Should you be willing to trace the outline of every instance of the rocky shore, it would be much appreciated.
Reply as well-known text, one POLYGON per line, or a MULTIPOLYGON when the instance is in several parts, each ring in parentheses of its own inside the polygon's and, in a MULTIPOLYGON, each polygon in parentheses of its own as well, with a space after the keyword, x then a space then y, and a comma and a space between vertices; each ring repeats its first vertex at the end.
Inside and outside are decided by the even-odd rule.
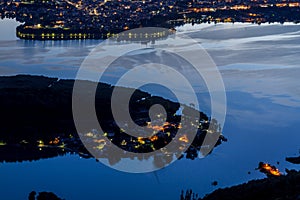
POLYGON ((287 157, 286 160, 287 161, 294 164, 300 164, 300 156, 296 157, 287 157))
POLYGON ((227 188, 219 189, 207 195, 203 198, 198 198, 198 195, 194 193, 190 190, 185 192, 181 194, 181 200, 300 200, 300 171, 290 170, 286 170, 288 174, 276 177, 271 177, 259 180, 253 180, 243 184, 227 188))
MULTIPOLYGON (((285 173, 280 172, 276 167, 271 165, 267 163, 260 162, 257 169, 258 170, 263 173, 267 176, 267 178, 256 180, 252 180, 246 183, 226 188, 222 188, 218 189, 211 193, 206 195, 202 199, 195 193, 191 189, 181 193, 180 199, 183 200, 255 200, 300 200, 300 171, 294 170, 285 169, 285 173)), ((288 157, 285 159, 289 162, 296 164, 300 164, 298 160, 300 157, 288 157)))
POLYGON ((38 195, 36 196, 37 193, 34 191, 33 191, 29 193, 28 200, 65 200, 60 198, 57 195, 51 192, 39 192, 38 195))

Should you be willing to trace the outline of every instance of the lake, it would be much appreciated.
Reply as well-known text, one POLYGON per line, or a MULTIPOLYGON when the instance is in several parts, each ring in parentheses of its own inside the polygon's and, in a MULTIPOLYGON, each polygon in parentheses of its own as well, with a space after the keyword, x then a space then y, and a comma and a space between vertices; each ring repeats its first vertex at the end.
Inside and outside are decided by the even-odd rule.
MULTIPOLYGON (((285 161, 285 157, 299 155, 300 127, 300 84, 299 80, 300 72, 300 26, 291 24, 282 25, 278 24, 264 25, 238 24, 223 24, 211 25, 205 24, 194 26, 188 25, 178 28, 178 32, 183 32, 198 41, 214 60, 222 75, 226 90, 227 100, 227 112, 223 132, 228 141, 215 148, 213 152, 205 158, 192 160, 184 159, 179 160, 167 167, 155 172, 140 174, 133 174, 116 171, 92 159, 81 158, 77 155, 69 155, 30 162, 6 163, 0 163, 0 190, 2 198, 15 200, 20 199, 26 199, 31 190, 40 191, 50 191, 67 200, 96 199, 179 199, 181 190, 190 189, 202 196, 220 187, 227 187, 251 180, 266 177, 255 169, 260 161, 268 162, 277 166, 283 173, 286 168, 300 169, 300 166, 293 165, 285 161), (218 181, 218 186, 211 186, 212 181, 218 181)), ((74 41, 29 41, 21 40, 11 36, 17 24, 14 20, 0 20, 1 33, 0 44, 0 75, 4 76, 20 74, 40 75, 63 78, 74 78, 81 63, 91 50, 97 46, 101 41, 94 40, 74 41)))

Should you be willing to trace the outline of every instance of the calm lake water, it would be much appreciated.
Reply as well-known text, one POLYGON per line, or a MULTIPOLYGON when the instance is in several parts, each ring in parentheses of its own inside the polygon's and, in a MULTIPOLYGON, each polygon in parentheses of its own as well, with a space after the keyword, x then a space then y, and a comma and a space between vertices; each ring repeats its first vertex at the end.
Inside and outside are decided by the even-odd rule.
MULTIPOLYGON (((1 199, 26 199, 31 190, 40 191, 50 191, 68 200, 95 199, 146 199, 179 199, 181 189, 191 189, 202 196, 220 187, 225 187, 245 182, 252 179, 263 178, 264 175, 255 170, 261 160, 275 165, 279 161, 278 167, 282 172, 286 168, 300 169, 299 166, 290 164, 285 161, 286 156, 299 155, 300 143, 300 84, 299 80, 300 72, 300 26, 294 25, 264 25, 260 26, 247 24, 220 24, 216 25, 204 25, 179 27, 178 32, 184 31, 202 44, 215 61, 221 72, 226 89, 227 99, 227 114, 223 132, 229 141, 214 149, 212 154, 203 159, 190 160, 182 159, 159 171, 145 174, 130 174, 113 170, 92 159, 84 159, 74 155, 70 155, 31 162, 13 163, 0 163, 0 170, 1 177, 0 182, 1 199), (215 179, 219 183, 217 187, 210 185, 215 179)), ((0 24, 0 75, 33 74, 64 78, 75 78, 77 70, 85 57, 100 41, 91 40, 81 41, 26 41, 17 39, 11 35, 17 24, 14 20, 2 20, 0 24)))

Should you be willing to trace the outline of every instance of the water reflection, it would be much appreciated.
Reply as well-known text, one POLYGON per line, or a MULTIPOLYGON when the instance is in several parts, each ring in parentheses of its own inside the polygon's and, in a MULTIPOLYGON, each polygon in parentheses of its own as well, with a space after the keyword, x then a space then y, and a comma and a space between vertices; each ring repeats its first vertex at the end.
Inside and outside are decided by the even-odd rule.
MULTIPOLYGON (((1 140, 0 149, 0 162, 11 162, 34 161, 42 159, 51 158, 59 156, 63 156, 67 154, 75 154, 83 158, 94 158, 85 148, 80 139, 76 136, 70 135, 69 137, 59 136, 51 140, 43 140, 39 139, 32 143, 27 142, 27 141, 36 139, 35 138, 25 139, 17 143, 7 143, 1 140), (54 144, 53 141, 58 141, 54 144)), ((110 156, 109 157, 110 151, 104 149, 106 143, 102 140, 93 139, 91 142, 95 145, 94 147, 99 149, 98 158, 110 158, 108 161, 110 165, 114 165, 122 159, 132 159, 136 158, 140 160, 151 158, 142 154, 136 154, 136 157, 129 157, 126 150, 124 150, 122 155, 121 153, 119 157, 114 157, 112 160, 110 156)), ((204 136, 203 134, 199 134, 192 144, 185 153, 181 155, 180 159, 184 158, 193 160, 198 157, 200 151, 204 136)), ((153 162, 154 166, 162 167, 166 164, 170 163, 173 157, 176 152, 168 152, 162 150, 161 153, 154 157, 153 162)), ((216 145, 216 146, 220 145, 224 141, 227 139, 221 135, 216 145)), ((113 140, 117 140, 119 141, 123 139, 115 135, 114 137, 109 137, 113 140)), ((129 144, 128 149, 133 148, 129 144)), ((91 133, 86 135, 88 135, 92 137, 91 133)), ((136 141, 136 143, 140 143, 140 141, 136 141)), ((150 143, 149 146, 154 145, 150 143)))
POLYGON ((71 47, 80 47, 93 46, 102 42, 104 40, 56 40, 58 41, 50 40, 41 41, 31 40, 17 40, 16 43, 19 46, 30 47, 34 47, 38 46, 46 48, 58 47, 62 47, 66 48, 71 47))

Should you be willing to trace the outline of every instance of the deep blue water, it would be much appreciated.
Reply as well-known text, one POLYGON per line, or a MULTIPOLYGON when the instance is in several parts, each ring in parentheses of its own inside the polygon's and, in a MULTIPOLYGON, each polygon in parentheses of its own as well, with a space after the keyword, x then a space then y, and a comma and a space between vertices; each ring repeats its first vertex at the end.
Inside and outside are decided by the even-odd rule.
MULTIPOLYGON (((179 199, 181 189, 191 189, 202 196, 219 187, 225 187, 241 183, 253 179, 265 177, 255 169, 260 161, 268 162, 275 165, 277 161, 281 162, 277 166, 282 172, 286 168, 293 168, 300 169, 300 167, 288 163, 284 160, 286 156, 298 155, 300 137, 299 133, 300 123, 300 98, 299 83, 295 77, 300 77, 300 66, 286 67, 290 60, 286 59, 287 65, 272 65, 268 62, 268 68, 261 71, 259 67, 251 68, 249 62, 245 71, 243 62, 237 63, 234 69, 219 66, 227 91, 227 114, 223 132, 229 141, 215 148, 212 154, 203 159, 190 160, 182 159, 156 172, 141 174, 132 174, 121 172, 111 169, 92 159, 84 159, 74 155, 70 155, 31 162, 13 163, 0 163, 0 170, 1 177, 0 182, 1 199, 26 199, 31 190, 40 191, 50 191, 68 200, 95 199, 146 199, 179 199), (219 183, 217 187, 211 186, 211 182, 215 180, 219 183)), ((1 34, 0 49, 0 75, 27 74, 36 74, 64 78, 74 78, 80 64, 89 51, 100 42, 91 40, 83 41, 24 41, 1 34)), ((14 28, 11 24, 0 21, 0 27, 14 28)), ((225 45, 220 41, 220 46, 225 45)))

